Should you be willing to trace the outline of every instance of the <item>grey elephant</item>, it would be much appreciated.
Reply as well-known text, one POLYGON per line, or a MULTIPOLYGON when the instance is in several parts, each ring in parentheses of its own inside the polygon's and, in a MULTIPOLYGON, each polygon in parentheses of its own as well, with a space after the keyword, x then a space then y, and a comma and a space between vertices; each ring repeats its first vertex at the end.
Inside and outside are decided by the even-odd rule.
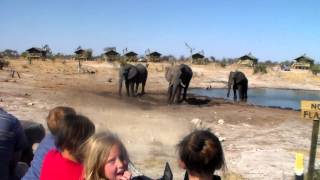
POLYGON ((231 87, 233 88, 234 96, 234 100, 237 100, 237 89, 239 94, 239 99, 242 101, 246 101, 247 99, 248 81, 248 80, 245 75, 245 74, 239 71, 234 71, 236 72, 230 72, 229 77, 228 84, 228 88, 227 97, 229 97, 231 87))
POLYGON ((181 100, 186 100, 186 96, 190 81, 191 81, 193 74, 192 70, 189 66, 184 64, 179 64, 181 65, 176 65, 169 68, 166 68, 166 72, 165 76, 167 81, 169 82, 168 91, 168 102, 169 104, 173 103, 177 103, 180 102, 181 91, 183 88, 183 99, 181 100))
POLYGON ((136 96, 138 91, 139 83, 140 85, 141 82, 142 86, 141 94, 145 94, 145 86, 147 79, 148 73, 147 69, 144 65, 140 64, 134 65, 136 66, 129 64, 124 64, 126 65, 122 65, 119 72, 119 94, 121 97, 122 88, 122 84, 124 80, 125 82, 125 84, 128 97, 129 96, 136 96), (134 90, 134 85, 136 85, 135 88, 134 90))

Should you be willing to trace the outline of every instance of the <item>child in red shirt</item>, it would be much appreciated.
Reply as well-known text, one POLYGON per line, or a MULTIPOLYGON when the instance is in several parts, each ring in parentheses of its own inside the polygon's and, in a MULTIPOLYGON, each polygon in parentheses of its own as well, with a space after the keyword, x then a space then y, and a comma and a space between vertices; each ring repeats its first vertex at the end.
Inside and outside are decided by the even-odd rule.
POLYGON ((56 137, 56 146, 61 150, 50 150, 45 157, 41 171, 40 176, 40 180, 78 180, 82 179, 82 175, 83 167, 79 160, 80 154, 76 149, 84 142, 94 133, 95 129, 94 125, 89 119, 81 115, 69 114, 61 121, 60 128, 56 137))

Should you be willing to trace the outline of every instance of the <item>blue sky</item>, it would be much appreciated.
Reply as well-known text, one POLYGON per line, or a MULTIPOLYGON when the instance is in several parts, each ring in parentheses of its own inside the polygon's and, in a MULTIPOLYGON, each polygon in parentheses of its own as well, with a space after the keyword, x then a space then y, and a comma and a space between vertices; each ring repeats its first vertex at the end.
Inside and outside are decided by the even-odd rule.
POLYGON ((179 0, 66 0, 0 0, 0 51, 8 48, 17 50, 21 52, 32 46, 39 47, 48 43, 54 53, 60 52, 70 54, 80 45, 84 48, 92 48, 95 55, 102 53, 104 47, 115 46, 120 53, 124 47, 143 55, 146 49, 156 50, 165 55, 171 54, 178 57, 182 55, 189 56, 190 52, 183 43, 186 42, 197 51, 204 50, 206 56, 213 56, 217 58, 228 57, 238 57, 250 52, 261 60, 290 60, 305 53, 320 62, 320 0, 223 0, 201 0, 195 1, 179 0))

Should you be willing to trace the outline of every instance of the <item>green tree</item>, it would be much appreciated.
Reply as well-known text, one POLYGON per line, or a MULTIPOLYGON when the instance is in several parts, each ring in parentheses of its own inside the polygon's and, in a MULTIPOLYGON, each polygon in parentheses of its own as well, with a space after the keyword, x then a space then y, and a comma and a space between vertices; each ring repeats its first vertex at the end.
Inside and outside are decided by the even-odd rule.
POLYGON ((313 66, 312 64, 311 70, 314 75, 318 75, 316 74, 320 73, 320 64, 314 64, 313 66))
POLYGON ((265 74, 267 73, 267 66, 264 64, 259 63, 255 66, 254 67, 254 74, 260 73, 265 74))

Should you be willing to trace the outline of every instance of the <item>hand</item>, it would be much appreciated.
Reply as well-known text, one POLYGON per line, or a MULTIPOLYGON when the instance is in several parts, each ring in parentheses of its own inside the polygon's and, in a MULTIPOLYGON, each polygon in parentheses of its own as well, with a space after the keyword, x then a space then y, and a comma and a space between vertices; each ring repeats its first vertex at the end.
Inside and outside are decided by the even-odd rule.
POLYGON ((120 179, 121 180, 130 180, 131 179, 131 175, 132 175, 129 171, 125 171, 123 175, 120 179))

